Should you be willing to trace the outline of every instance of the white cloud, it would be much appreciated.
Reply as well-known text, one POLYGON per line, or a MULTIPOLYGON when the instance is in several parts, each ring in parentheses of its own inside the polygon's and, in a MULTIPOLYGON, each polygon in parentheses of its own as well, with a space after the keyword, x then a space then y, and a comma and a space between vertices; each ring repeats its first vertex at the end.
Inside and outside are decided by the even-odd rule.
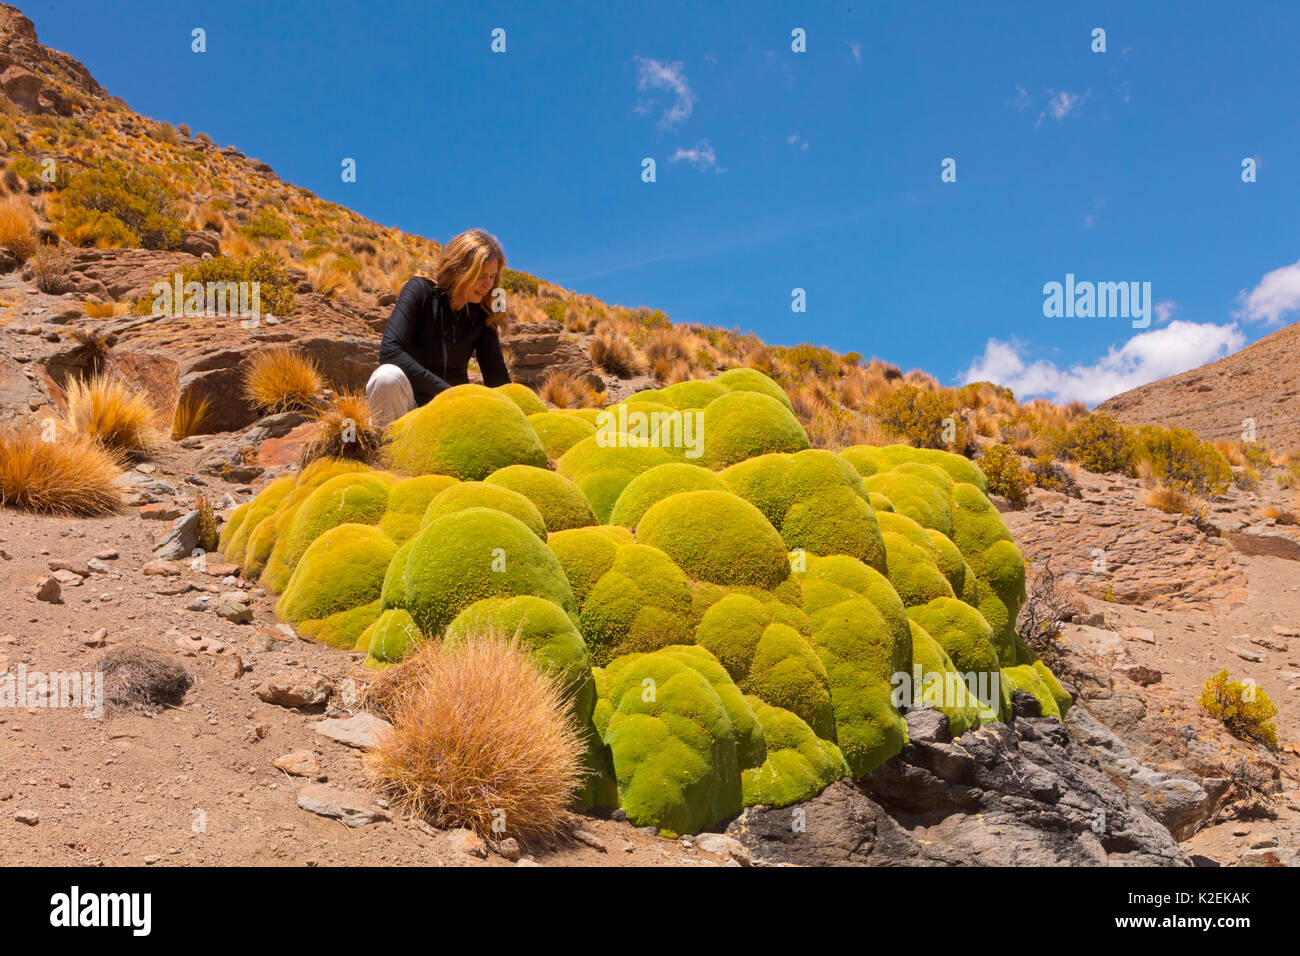
POLYGON ((1014 339, 1009 342, 989 338, 984 351, 962 375, 962 382, 989 381, 1010 387, 1021 400, 1044 396, 1059 404, 1080 399, 1090 406, 1129 389, 1212 362, 1242 348, 1246 342, 1244 334, 1233 324, 1194 323, 1180 320, 1163 327, 1135 335, 1119 347, 1113 346, 1092 365, 1074 364, 1064 369, 1047 360, 1025 361, 1026 344, 1014 339))
MULTIPOLYGON (((695 100, 695 94, 685 76, 683 65, 679 62, 668 63, 637 56, 638 90, 643 93, 656 90, 665 90, 674 96, 673 104, 665 110, 658 124, 666 129, 686 120, 692 113, 695 100)), ((650 100, 642 99, 635 107, 638 112, 649 113, 652 107, 650 100)))
POLYGON ((1162 325, 1170 320, 1176 310, 1177 306, 1176 302, 1170 300, 1155 303, 1154 308, 1157 323, 1162 325))
POLYGON ((854 41, 849 43, 851 53, 855 61, 860 63, 861 61, 862 45, 858 42, 854 41))
POLYGON ((1073 112, 1088 97, 1089 93, 1079 94, 1066 91, 1059 91, 1047 90, 1050 98, 1046 109, 1041 112, 1036 120, 1035 127, 1041 124, 1044 118, 1050 115, 1059 122, 1063 120, 1073 112))
POLYGON ((1243 304, 1236 317, 1254 320, 1263 320, 1271 324, 1279 322, 1284 315, 1300 308, 1300 261, 1266 273, 1254 289, 1248 291, 1242 290, 1239 297, 1243 304))
POLYGON ((1032 98, 1027 91, 1025 87, 1017 84, 1017 97, 1007 101, 1007 105, 1014 106, 1018 111, 1022 111, 1030 106, 1032 102, 1032 98))
POLYGON ((786 140, 789 144, 806 151, 809 147, 808 143, 800 137, 798 133, 792 133, 786 140))
MULTIPOLYGON (((716 156, 713 149, 706 140, 701 140, 693 149, 684 149, 679 147, 669 158, 670 162, 686 161, 700 169, 707 169, 716 167, 716 156)), ((718 167, 716 171, 721 172, 726 171, 718 167)))

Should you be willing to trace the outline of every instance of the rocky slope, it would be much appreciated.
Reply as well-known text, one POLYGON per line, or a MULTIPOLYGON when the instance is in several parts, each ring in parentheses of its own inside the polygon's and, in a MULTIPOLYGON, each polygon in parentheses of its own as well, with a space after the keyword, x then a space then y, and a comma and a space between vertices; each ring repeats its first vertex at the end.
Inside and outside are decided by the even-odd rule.
POLYGON ((1255 438, 1279 453, 1300 448, 1300 381, 1296 371, 1300 366, 1300 323, 1285 326, 1236 353, 1196 369, 1153 382, 1112 397, 1098 406, 1098 410, 1112 413, 1123 422, 1134 424, 1156 423, 1187 428, 1209 441, 1241 439, 1244 419, 1255 419, 1255 438))

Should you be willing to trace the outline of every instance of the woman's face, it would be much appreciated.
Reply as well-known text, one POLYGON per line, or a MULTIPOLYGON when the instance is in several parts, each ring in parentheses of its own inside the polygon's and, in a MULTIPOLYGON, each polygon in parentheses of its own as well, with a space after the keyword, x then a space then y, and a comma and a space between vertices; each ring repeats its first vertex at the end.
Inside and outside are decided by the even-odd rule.
POLYGON ((472 302, 480 302, 491 290, 497 286, 498 281, 499 261, 495 260, 488 263, 479 279, 470 287, 468 299, 472 302))

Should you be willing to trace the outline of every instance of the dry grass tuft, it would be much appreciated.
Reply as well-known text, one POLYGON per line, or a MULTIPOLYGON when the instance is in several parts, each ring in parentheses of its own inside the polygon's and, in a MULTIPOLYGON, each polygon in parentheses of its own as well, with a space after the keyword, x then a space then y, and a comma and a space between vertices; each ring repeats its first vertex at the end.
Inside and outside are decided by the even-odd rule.
POLYGON ((88 379, 72 379, 66 387, 65 425, 70 431, 93 438, 105 446, 133 455, 146 455, 157 447, 158 437, 154 423, 155 411, 144 396, 118 377, 106 375, 95 375, 88 379))
POLYGON ((39 427, 31 425, 24 429, 0 434, 0 504, 46 514, 91 516, 112 512, 119 506, 120 498, 116 480, 120 475, 120 458, 88 436, 49 436, 54 440, 46 440, 39 427))
POLYGON ((486 838, 512 836, 524 845, 544 845, 557 839, 570 826, 569 808, 583 780, 583 745, 576 731, 558 678, 538 670, 517 638, 508 640, 500 633, 488 632, 454 645, 432 642, 421 643, 400 665, 381 674, 370 688, 394 726, 364 758, 373 781, 401 809, 441 827, 466 827, 486 838), (498 818, 505 824, 504 834, 492 827, 498 818))
POLYGON ((1197 509, 1192 498, 1180 490, 1162 484, 1158 484, 1150 489, 1144 497, 1144 501, 1146 505, 1171 514, 1184 514, 1193 515, 1197 513, 1197 509))
POLYGON ((0 247, 8 248, 19 262, 25 262, 37 252, 39 245, 35 219, 30 206, 22 195, 10 195, 0 201, 0 247))
POLYGON ((553 370, 546 375, 536 391, 541 399, 557 408, 580 408, 601 407, 605 399, 605 392, 598 392, 580 378, 567 372, 553 370))
POLYGON ((244 395, 255 407, 266 413, 315 408, 324 387, 323 378, 315 362, 292 348, 277 346, 254 353, 244 374, 244 395))
POLYGON ((628 378, 637 374, 643 367, 641 358, 632 344, 625 336, 614 334, 600 334, 592 339, 589 346, 589 354, 593 362, 603 370, 621 378, 628 378))
POLYGON ((315 428, 312 436, 304 446, 300 458, 300 466, 304 468, 313 461, 322 458, 351 459, 373 464, 377 462, 382 444, 382 431, 371 425, 369 409, 365 394, 357 392, 345 392, 337 395, 332 404, 313 414, 315 428))
POLYGON ((173 415, 172 428, 172 441, 178 441, 199 433, 211 405, 206 395, 196 398, 194 392, 186 391, 178 401, 173 415))

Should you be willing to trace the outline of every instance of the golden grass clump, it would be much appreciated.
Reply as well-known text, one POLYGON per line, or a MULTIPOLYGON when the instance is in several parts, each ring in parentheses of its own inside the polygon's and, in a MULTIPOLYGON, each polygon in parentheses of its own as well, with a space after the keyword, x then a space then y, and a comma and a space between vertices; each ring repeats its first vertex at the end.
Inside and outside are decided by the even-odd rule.
POLYGON ((643 368, 641 358, 632 344, 625 336, 614 334, 599 334, 592 339, 589 345, 589 354, 593 362, 603 370, 620 378, 628 378, 637 374, 643 368))
POLYGON ((316 406, 325 384, 316 363, 296 350, 285 346, 275 346, 254 353, 244 373, 244 396, 259 410, 269 413, 298 409, 309 409, 316 406))
POLYGON ((25 262, 35 254, 39 245, 35 218, 29 205, 22 195, 12 195, 0 200, 0 247, 8 248, 20 262, 25 262))
POLYGON ((157 447, 158 440, 154 409, 144 395, 134 390, 127 382, 116 376, 98 374, 86 379, 72 379, 66 386, 65 427, 75 433, 85 435, 108 447, 133 455, 146 455, 157 447))
POLYGON ((584 779, 583 748, 560 682, 552 673, 539 671, 518 639, 490 631, 454 644, 420 643, 401 664, 382 673, 369 688, 369 698, 378 700, 393 726, 365 756, 365 765, 375 785, 387 794, 398 808, 441 827, 465 827, 490 840, 512 836, 523 845, 546 845, 568 829, 572 802, 584 779))
POLYGON ((573 374, 553 369, 544 378, 537 390, 538 394, 541 399, 557 408, 580 408, 601 407, 605 398, 605 393, 597 391, 573 374))
POLYGON ((173 416, 172 425, 172 441, 179 441, 192 435, 199 434, 210 405, 208 396, 195 397, 194 393, 187 391, 178 400, 173 416))
POLYGON ((1162 484, 1158 484, 1150 489, 1144 497, 1144 501, 1146 505, 1170 514, 1184 514, 1193 515, 1198 512, 1192 498, 1180 490, 1162 484))
POLYGON ((10 430, 0 434, 0 504, 46 514, 69 516, 94 516, 114 511, 121 502, 115 481, 121 475, 119 455, 86 435, 60 436, 50 441, 52 429, 43 429, 33 424, 21 430, 10 430))
POLYGON ((382 444, 382 431, 371 424, 368 402, 364 394, 359 392, 344 392, 337 395, 330 405, 313 413, 314 428, 312 436, 304 446, 300 458, 301 468, 320 458, 351 459, 373 464, 377 461, 382 444))

